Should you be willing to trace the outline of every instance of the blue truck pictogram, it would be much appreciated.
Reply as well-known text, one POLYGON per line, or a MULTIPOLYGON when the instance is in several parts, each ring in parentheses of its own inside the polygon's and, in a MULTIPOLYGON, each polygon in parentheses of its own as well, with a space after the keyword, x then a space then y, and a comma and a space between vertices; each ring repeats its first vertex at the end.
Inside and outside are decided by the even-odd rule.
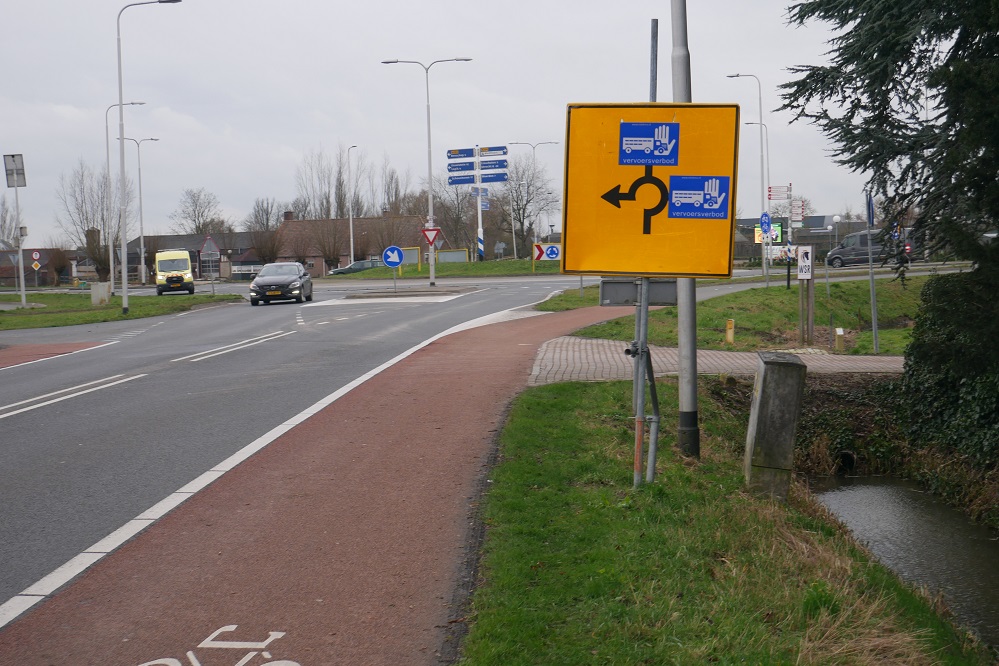
POLYGON ((619 165, 677 166, 678 160, 680 138, 679 123, 641 123, 621 122, 620 128, 619 165))
POLYGON ((730 189, 730 178, 726 176, 671 176, 669 180, 670 199, 668 217, 677 218, 726 219, 728 214, 727 202, 730 189))

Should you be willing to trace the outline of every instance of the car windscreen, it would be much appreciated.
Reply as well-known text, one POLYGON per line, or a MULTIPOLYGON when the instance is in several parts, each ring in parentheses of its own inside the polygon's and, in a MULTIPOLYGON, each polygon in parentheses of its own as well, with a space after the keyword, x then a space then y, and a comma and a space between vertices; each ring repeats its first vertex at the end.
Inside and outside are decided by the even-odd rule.
POLYGON ((259 274, 261 276, 296 275, 299 273, 297 267, 289 265, 285 266, 271 265, 273 266, 266 266, 262 268, 259 274))
POLYGON ((181 258, 176 259, 162 259, 157 262, 158 270, 160 272, 166 272, 185 271, 189 270, 189 259, 181 258))

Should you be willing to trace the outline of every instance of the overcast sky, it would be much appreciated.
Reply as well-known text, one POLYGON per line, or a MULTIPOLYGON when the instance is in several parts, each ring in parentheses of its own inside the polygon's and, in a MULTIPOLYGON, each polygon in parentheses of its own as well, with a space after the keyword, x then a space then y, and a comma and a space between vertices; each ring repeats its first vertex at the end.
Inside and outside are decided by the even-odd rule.
MULTIPOLYGON (((128 7, 121 16, 124 101, 144 101, 146 105, 125 107, 125 136, 160 140, 141 144, 145 233, 171 233, 170 217, 186 188, 204 188, 218 197, 226 215, 239 224, 260 196, 288 202, 296 196, 295 173, 307 153, 357 144, 352 156, 379 166, 386 159, 417 188, 426 178, 425 74, 418 65, 382 65, 385 59, 429 61, 468 56, 472 62, 436 64, 430 71, 434 172, 446 174, 445 150, 481 145, 559 141, 534 151, 561 192, 567 103, 578 102, 642 103, 649 100, 651 19, 660 19, 659 102, 672 101, 670 0, 509 0, 494 3, 436 0, 368 0, 348 3, 311 0, 184 0, 180 3, 128 7)), ((105 167, 105 116, 109 119, 112 173, 117 177, 117 110, 105 111, 117 102, 116 16, 128 2, 109 0, 36 0, 5 4, 0 52, 0 152, 23 154, 28 188, 19 191, 22 215, 31 232, 30 247, 61 237, 57 192, 60 175, 70 175, 81 159, 98 172, 105 167)), ((793 183, 795 193, 810 198, 820 215, 863 210, 863 178, 831 162, 829 142, 815 128, 773 111, 780 103, 776 87, 790 78, 790 65, 823 63, 830 33, 821 24, 795 30, 785 23, 787 0, 700 0, 687 2, 693 101, 740 103, 745 122, 759 120, 758 86, 753 78, 725 78, 730 73, 754 74, 762 82, 763 122, 768 126, 771 184, 793 183)), ((737 208, 744 217, 759 215, 761 196, 759 127, 742 127, 737 208)), ((126 171, 136 178, 136 147, 127 142, 126 171)), ((510 146, 511 156, 532 149, 528 146, 510 146)))

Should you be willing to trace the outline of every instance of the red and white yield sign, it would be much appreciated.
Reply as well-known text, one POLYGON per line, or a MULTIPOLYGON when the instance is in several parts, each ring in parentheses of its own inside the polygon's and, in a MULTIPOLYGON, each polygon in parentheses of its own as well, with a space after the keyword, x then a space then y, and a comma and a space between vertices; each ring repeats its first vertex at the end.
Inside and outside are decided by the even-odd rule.
POLYGON ((422 229, 422 233, 427 241, 428 245, 434 245, 438 236, 440 232, 440 227, 431 227, 422 229))

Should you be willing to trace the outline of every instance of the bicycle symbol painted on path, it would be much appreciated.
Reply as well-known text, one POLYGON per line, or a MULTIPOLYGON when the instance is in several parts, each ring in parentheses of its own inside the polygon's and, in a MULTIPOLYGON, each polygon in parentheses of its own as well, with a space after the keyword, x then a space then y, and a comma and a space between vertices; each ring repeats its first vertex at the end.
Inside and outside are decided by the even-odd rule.
MULTIPOLYGON (((227 625, 220 628, 199 644, 196 648, 213 649, 241 650, 250 650, 233 666, 248 666, 259 655, 264 659, 272 660, 272 654, 265 650, 269 644, 285 635, 285 632, 270 632, 266 640, 259 642, 224 640, 216 640, 221 634, 234 632, 239 625, 227 625)), ((176 658, 163 658, 142 663, 137 666, 203 666, 193 651, 188 651, 185 656, 188 660, 188 665, 176 658)), ((254 666, 301 666, 298 662, 287 660, 277 660, 254 664, 254 666)))

